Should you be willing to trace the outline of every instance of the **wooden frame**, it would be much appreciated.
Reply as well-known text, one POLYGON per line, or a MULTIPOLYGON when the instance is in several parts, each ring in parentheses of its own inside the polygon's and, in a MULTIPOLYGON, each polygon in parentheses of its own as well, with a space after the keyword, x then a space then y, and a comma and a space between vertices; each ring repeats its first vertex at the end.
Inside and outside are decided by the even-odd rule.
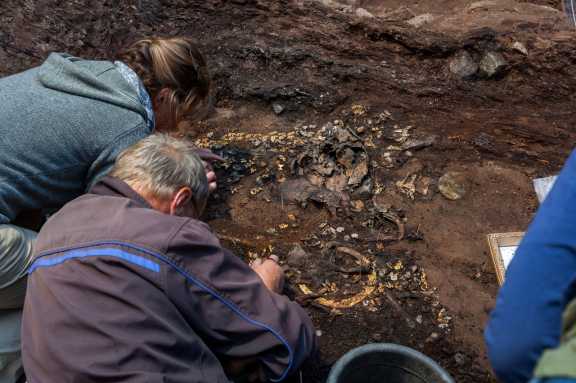
POLYGON ((502 247, 517 247, 520 243, 524 235, 524 232, 513 232, 511 233, 502 233, 488 234, 487 238, 491 256, 495 269, 497 278, 500 285, 504 283, 505 274, 507 266, 502 253, 502 247))

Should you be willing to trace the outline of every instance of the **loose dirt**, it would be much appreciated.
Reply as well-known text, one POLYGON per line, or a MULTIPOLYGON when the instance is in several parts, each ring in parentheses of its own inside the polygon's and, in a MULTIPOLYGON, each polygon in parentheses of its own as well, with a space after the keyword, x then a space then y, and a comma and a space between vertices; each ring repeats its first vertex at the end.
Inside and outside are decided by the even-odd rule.
POLYGON ((208 122, 184 124, 182 133, 228 158, 218 169, 220 185, 206 218, 230 248, 247 259, 271 253, 279 254, 288 271, 288 293, 307 307, 320 332, 321 356, 303 368, 303 382, 323 382, 332 363, 349 349, 370 342, 394 342, 411 346, 434 358, 460 382, 495 382, 487 363, 482 332, 498 288, 485 239, 487 233, 525 230, 538 206, 530 180, 557 172, 574 145, 576 71, 571 68, 576 59, 572 31, 564 20, 559 1, 463 1, 452 0, 327 2, 313 1, 224 0, 180 1, 143 0, 111 1, 5 0, 0 7, 0 75, 9 75, 38 64, 52 51, 64 51, 84 57, 109 58, 119 47, 137 36, 156 34, 189 34, 197 38, 209 59, 216 86, 214 112, 208 122), (321 193, 295 203, 287 198, 282 185, 306 177, 324 188, 333 173, 320 177, 294 167, 294 160, 315 145, 312 137, 332 131, 336 126, 353 132, 368 154, 370 188, 361 193, 346 184, 336 202, 321 193), (478 62, 486 52, 499 52, 507 63, 505 71, 494 77, 464 80, 449 72, 449 61, 464 49, 478 62), (462 175, 463 198, 449 201, 438 191, 438 179, 451 170, 462 175), (374 290, 351 308, 331 308, 318 302, 317 296, 339 303, 373 286, 374 290), (410 18, 430 12, 434 20, 419 27, 407 23, 410 18), (367 261, 345 254, 336 248, 345 247, 359 252, 367 261), (358 17, 355 10, 362 6, 377 17, 358 17), (387 217, 395 217, 405 230, 399 241, 399 227, 387 217), (413 140, 423 140, 428 143, 407 148, 413 140))

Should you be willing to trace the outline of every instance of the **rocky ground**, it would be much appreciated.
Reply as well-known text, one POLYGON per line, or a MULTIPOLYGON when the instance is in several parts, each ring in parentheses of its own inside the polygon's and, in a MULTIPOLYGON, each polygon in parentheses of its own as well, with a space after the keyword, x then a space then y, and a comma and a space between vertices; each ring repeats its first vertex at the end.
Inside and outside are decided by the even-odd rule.
POLYGON ((323 382, 331 364, 350 348, 370 342, 393 342, 409 345, 434 358, 460 382, 494 382, 485 357, 482 330, 498 289, 486 242, 487 233, 525 230, 538 204, 530 180, 557 172, 574 145, 576 115, 573 110, 576 86, 574 36, 557 1, 375 0, 310 1, 298 0, 147 0, 107 1, 5 0, 0 7, 0 74, 8 75, 39 64, 50 51, 65 51, 86 57, 110 58, 119 47, 137 36, 155 34, 189 34, 196 37, 207 54, 216 85, 214 114, 206 121, 183 125, 183 134, 228 158, 219 168, 220 188, 206 217, 228 247, 247 259, 269 253, 279 254, 289 277, 288 294, 306 306, 317 325, 322 354, 303 369, 304 382, 323 382))

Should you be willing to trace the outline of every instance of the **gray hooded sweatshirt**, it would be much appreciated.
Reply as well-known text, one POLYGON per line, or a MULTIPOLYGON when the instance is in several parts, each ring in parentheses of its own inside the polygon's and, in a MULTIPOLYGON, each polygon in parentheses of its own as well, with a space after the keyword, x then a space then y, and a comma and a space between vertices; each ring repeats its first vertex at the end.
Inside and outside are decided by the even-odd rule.
POLYGON ((10 223, 21 211, 46 208, 59 207, 81 194, 111 168, 117 155, 123 150, 151 133, 150 128, 146 122, 146 110, 139 100, 137 90, 125 80, 114 63, 107 61, 89 61, 63 54, 52 53, 41 66, 0 80, 0 223, 10 223))

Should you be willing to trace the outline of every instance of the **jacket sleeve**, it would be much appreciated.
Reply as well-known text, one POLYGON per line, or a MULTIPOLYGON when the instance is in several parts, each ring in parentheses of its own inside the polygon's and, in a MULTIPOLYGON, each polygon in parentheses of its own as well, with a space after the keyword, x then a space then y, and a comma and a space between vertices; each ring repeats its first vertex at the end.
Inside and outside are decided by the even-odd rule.
POLYGON ((298 369, 302 363, 316 348, 315 332, 309 317, 300 306, 286 297, 273 293, 267 289, 258 275, 242 260, 221 247, 217 239, 207 226, 199 221, 191 220, 189 224, 185 225, 170 243, 167 254, 177 261, 172 266, 166 279, 167 292, 185 314, 187 320, 211 350, 217 355, 235 359, 249 359, 256 358, 260 363, 267 378, 272 381, 280 381, 298 369))
POLYGON ((507 271, 505 283, 499 293, 496 305, 485 333, 489 358, 496 373, 502 382, 509 383, 525 382, 530 380, 536 363, 545 349, 556 347, 560 343, 563 310, 574 296, 576 291, 576 210, 576 154, 573 152, 552 190, 538 211, 533 221, 507 271))
POLYGON ((102 177, 106 176, 113 166, 118 155, 127 148, 149 135, 150 133, 144 122, 142 122, 127 132, 117 137, 102 150, 89 168, 86 177, 86 191, 90 190, 94 184, 98 182, 102 177))

